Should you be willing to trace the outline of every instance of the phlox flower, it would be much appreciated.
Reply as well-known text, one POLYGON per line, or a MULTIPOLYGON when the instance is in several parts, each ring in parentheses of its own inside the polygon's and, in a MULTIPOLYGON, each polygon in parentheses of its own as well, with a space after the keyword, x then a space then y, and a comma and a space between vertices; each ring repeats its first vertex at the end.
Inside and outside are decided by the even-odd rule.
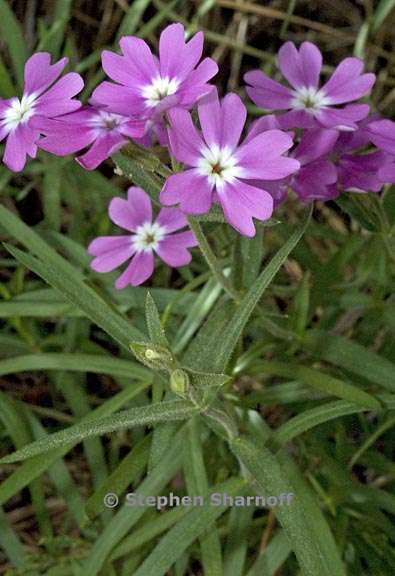
POLYGON ((48 129, 49 120, 76 110, 80 107, 82 103, 72 98, 83 89, 83 81, 80 75, 75 73, 68 73, 58 80, 68 61, 66 57, 51 65, 49 52, 38 52, 30 57, 25 64, 24 75, 24 90, 22 98, 0 99, 0 141, 6 138, 3 162, 12 170, 18 172, 24 168, 27 156, 34 158, 37 152, 37 146, 44 123, 48 129))
POLYGON ((244 77, 247 84, 247 93, 257 106, 273 110, 288 110, 281 117, 283 128, 308 128, 319 126, 344 130, 353 130, 357 128, 356 123, 368 115, 369 106, 365 104, 351 104, 341 108, 340 105, 355 101, 368 94, 375 81, 375 75, 371 73, 363 74, 363 61, 354 57, 345 58, 337 67, 327 82, 320 88, 319 81, 322 64, 322 55, 318 47, 309 42, 302 42, 299 51, 292 42, 286 42, 280 49, 278 55, 279 68, 290 86, 285 86, 270 78, 260 70, 248 71, 244 77))
POLYGON ((66 115, 55 121, 49 123, 47 135, 40 140, 39 146, 45 150, 57 155, 62 156, 76 152, 91 145, 88 151, 75 159, 87 170, 93 170, 114 152, 118 150, 132 138, 141 138, 145 131, 145 122, 141 120, 134 120, 129 117, 121 116, 93 106, 86 106, 77 111, 66 115))
POLYGON ((162 208, 153 222, 152 207, 150 197, 139 187, 129 187, 127 200, 122 198, 113 198, 109 205, 109 218, 118 226, 128 231, 127 235, 109 236, 102 236, 93 240, 88 247, 88 253, 94 257, 90 267, 97 272, 110 272, 130 259, 132 260, 116 281, 115 286, 119 290, 129 285, 136 286, 143 283, 152 275, 154 267, 154 253, 171 267, 179 267, 187 264, 192 260, 188 249, 197 245, 194 234, 190 231, 173 233, 187 226, 187 219, 181 211, 175 208, 162 208))
POLYGON ((210 91, 212 87, 207 82, 218 72, 218 65, 210 58, 206 58, 199 64, 203 50, 203 33, 199 32, 186 43, 184 28, 181 24, 172 24, 165 28, 159 38, 159 58, 153 55, 149 47, 142 39, 132 36, 126 36, 120 39, 120 46, 123 54, 119 55, 106 50, 102 54, 102 63, 104 71, 116 84, 105 81, 96 88, 93 94, 94 100, 112 112, 128 116, 137 116, 159 122, 163 112, 175 106, 191 108, 199 98, 210 91))
POLYGON ((198 103, 198 113, 202 134, 195 128, 190 113, 181 109, 175 109, 169 112, 169 137, 171 153, 179 161, 184 163, 189 169, 169 176, 161 192, 160 199, 164 205, 179 204, 182 211, 192 214, 200 214, 208 212, 214 201, 219 202, 223 209, 226 220, 243 235, 252 236, 256 233, 252 217, 262 220, 270 218, 273 208, 273 200, 268 192, 250 185, 247 181, 260 179, 273 180, 284 178, 299 168, 299 161, 282 156, 293 144, 291 136, 278 130, 269 130, 239 145, 240 137, 246 121, 246 108, 237 94, 227 94, 220 103, 217 92, 214 90, 198 103))

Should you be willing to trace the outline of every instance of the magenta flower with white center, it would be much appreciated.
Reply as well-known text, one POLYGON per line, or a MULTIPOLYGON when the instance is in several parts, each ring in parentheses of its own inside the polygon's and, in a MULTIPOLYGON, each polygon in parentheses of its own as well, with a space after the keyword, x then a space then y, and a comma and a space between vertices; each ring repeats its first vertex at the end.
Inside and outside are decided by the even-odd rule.
POLYGON ((57 80, 68 62, 68 58, 63 58, 51 66, 49 53, 39 52, 30 57, 25 64, 24 75, 24 91, 21 100, 16 97, 5 100, 0 98, 0 141, 6 138, 5 150, 3 158, 4 163, 12 170, 16 172, 20 171, 24 168, 27 156, 34 158, 37 152, 37 145, 44 123, 48 128, 48 120, 77 110, 82 104, 73 97, 82 90, 84 84, 80 75, 75 73, 69 73, 57 80))
POLYGON ((91 242, 88 248, 89 254, 95 257, 91 263, 91 268, 98 272, 110 272, 130 259, 131 261, 115 283, 116 289, 122 289, 129 285, 137 286, 146 281, 153 273, 155 252, 169 267, 179 267, 187 265, 192 260, 188 249, 198 244, 192 231, 174 232, 187 226, 187 220, 184 214, 176 208, 162 208, 153 222, 151 199, 140 187, 129 187, 127 200, 122 198, 114 197, 109 206, 109 218, 118 226, 130 232, 125 235, 98 237, 91 242))
POLYGON ((136 120, 100 109, 93 106, 87 106, 75 112, 66 115, 55 121, 51 121, 48 125, 47 135, 38 142, 40 148, 57 155, 62 156, 76 152, 91 145, 90 149, 76 159, 85 169, 92 170, 99 166, 104 160, 128 142, 130 138, 141 138, 145 131, 145 122, 141 120, 136 120))
POLYGON ((286 42, 279 51, 278 56, 279 67, 290 86, 285 86, 267 76, 260 70, 248 71, 244 77, 247 84, 247 93, 256 105, 270 110, 289 110, 280 117, 282 128, 309 128, 320 126, 342 130, 355 130, 358 122, 369 114, 369 106, 365 104, 350 104, 344 107, 338 106, 355 101, 368 94, 375 81, 375 75, 371 73, 362 73, 363 63, 360 59, 353 57, 345 58, 337 67, 327 82, 320 88, 319 81, 322 64, 322 55, 318 47, 309 42, 302 42, 299 51, 292 42, 286 42))
POLYGON ((142 39, 132 36, 121 37, 120 46, 123 54, 119 55, 109 51, 103 51, 102 58, 103 69, 116 84, 105 81, 96 88, 93 94, 94 100, 110 111, 127 116, 136 116, 158 120, 163 112, 175 106, 190 108, 204 95, 213 88, 208 82, 218 71, 218 67, 214 60, 207 58, 200 62, 203 50, 203 33, 198 33, 186 43, 184 27, 180 24, 172 24, 165 28, 160 36, 159 47, 159 58, 153 55, 149 47, 142 39))
POLYGON ((268 192, 250 185, 247 181, 260 179, 275 180, 283 178, 299 169, 299 161, 282 156, 293 144, 291 136, 278 130, 269 130, 244 143, 239 145, 240 137, 246 121, 246 108, 237 94, 228 94, 220 103, 216 89, 212 92, 197 105, 202 134, 195 128, 190 113, 181 109, 172 110, 169 114, 170 125, 169 132, 170 148, 173 155, 177 160, 184 163, 189 169, 169 176, 161 192, 160 198, 162 203, 166 205, 179 204, 182 211, 191 214, 202 214, 209 211, 214 201, 219 202, 223 209, 226 220, 243 235, 252 236, 256 233, 252 217, 262 220, 270 219, 273 209, 273 200, 268 192))

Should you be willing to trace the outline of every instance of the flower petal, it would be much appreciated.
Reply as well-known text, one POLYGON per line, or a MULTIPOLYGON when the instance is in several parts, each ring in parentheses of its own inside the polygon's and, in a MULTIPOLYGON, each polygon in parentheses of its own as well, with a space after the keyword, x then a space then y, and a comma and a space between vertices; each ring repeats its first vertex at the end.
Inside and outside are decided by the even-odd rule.
POLYGON ((330 78, 322 88, 322 90, 330 99, 332 104, 339 104, 349 102, 360 98, 368 93, 372 87, 375 81, 375 75, 370 73, 366 74, 361 74, 363 67, 363 61, 357 58, 351 57, 345 59, 338 65, 330 78))
POLYGON ((179 204, 182 211, 192 214, 200 214, 208 212, 212 204, 212 190, 208 182, 207 177, 198 174, 192 169, 172 175, 168 177, 162 190, 160 196, 161 203, 166 205, 179 204))
POLYGON ((256 136, 268 130, 275 129, 280 129, 277 118, 279 118, 274 114, 269 114, 271 115, 266 115, 252 122, 249 128, 248 133, 246 137, 242 143, 245 144, 250 141, 256 136))
POLYGON ((313 44, 309 42, 303 42, 298 52, 293 42, 286 42, 280 49, 278 54, 279 66, 283 75, 294 88, 299 88, 303 86, 307 87, 311 86, 316 88, 318 85, 320 73, 322 65, 322 56, 320 50, 313 44))
POLYGON ((226 183, 221 189, 217 188, 217 194, 226 219, 233 227, 243 235, 251 237, 255 235, 256 231, 252 218, 254 217, 262 220, 266 220, 271 217, 273 210, 273 200, 271 195, 264 190, 253 187, 237 179, 234 183, 226 183))
POLYGON ((59 76, 65 67, 68 61, 68 58, 63 58, 51 66, 51 57, 49 53, 45 52, 37 52, 30 57, 26 62, 24 70, 24 92, 27 94, 35 93, 37 96, 43 93, 59 76))
POLYGON ((126 116, 138 116, 146 111, 145 101, 144 100, 135 87, 127 87, 118 85, 105 81, 97 86, 92 95, 92 100, 96 103, 106 107, 113 112, 126 116))
POLYGON ((380 179, 385 183, 395 183, 395 162, 388 164, 383 167, 380 169, 378 174, 380 179))
POLYGON ((88 170, 92 170, 96 168, 113 153, 121 148, 121 147, 129 141, 115 131, 104 133, 98 136, 89 150, 84 154, 76 158, 77 162, 84 168, 88 170))
POLYGON ((197 244, 194 234, 190 231, 170 235, 160 242, 156 251, 160 258, 167 264, 172 267, 177 267, 184 266, 190 262, 192 258, 187 248, 190 247, 196 246, 197 244))
POLYGON ((192 71, 178 89, 177 93, 178 101, 180 106, 189 107, 193 105, 203 96, 209 94, 213 88, 213 86, 207 83, 211 78, 217 74, 218 70, 218 66, 214 60, 210 58, 205 58, 196 69, 192 71))
POLYGON ((134 231, 141 225, 152 220, 152 207, 150 198, 141 188, 135 187, 130 187, 128 190, 128 199, 119 198, 117 197, 112 199, 109 206, 109 217, 115 224, 127 230, 134 231))
POLYGON ((300 172, 294 177, 292 187, 301 199, 305 201, 315 199, 330 199, 332 196, 331 191, 327 189, 330 184, 334 184, 337 180, 337 171, 333 163, 326 160, 322 160, 320 159, 301 168, 300 172))
POLYGON ((18 172, 24 169, 27 155, 35 157, 37 148, 35 144, 39 137, 39 133, 33 130, 26 124, 19 124, 14 130, 9 133, 6 141, 3 159, 4 162, 11 171, 18 172))
POLYGON ((39 147, 53 154, 62 156, 77 152, 92 143, 95 139, 95 131, 83 125, 79 125, 72 122, 69 123, 64 120, 44 119, 41 116, 34 118, 34 125, 38 127, 42 133, 47 135, 38 141, 39 147))
POLYGON ((237 151, 235 155, 242 170, 242 179, 259 179, 274 180, 283 178, 298 170, 300 165, 298 161, 294 159, 280 156, 293 145, 292 137, 288 134, 279 130, 269 130, 258 135, 247 143, 242 145, 237 151))
POLYGON ((222 132, 222 123, 221 108, 217 89, 215 87, 203 98, 202 98, 198 104, 198 115, 204 138, 207 145, 214 144, 218 144, 221 142, 222 132))
POLYGON ((166 228, 166 232, 169 233, 187 226, 188 222, 186 216, 182 211, 177 208, 162 208, 159 213, 156 219, 156 223, 166 228))
POLYGON ((234 149, 237 145, 240 139, 247 117, 247 111, 240 97, 236 94, 230 93, 225 96, 221 102, 222 132, 221 140, 219 144, 223 147, 227 147, 234 149))
POLYGON ((245 82, 250 85, 246 87, 247 94, 256 105, 264 108, 276 110, 283 109, 289 109, 291 106, 292 95, 290 90, 286 87, 270 78, 260 70, 255 70, 245 73, 244 78, 245 82))
POLYGON ((190 166, 196 166, 201 156, 201 150, 204 145, 200 135, 193 124, 192 118, 190 113, 180 108, 176 108, 168 112, 170 124, 168 132, 171 150, 176 159, 190 166))
POLYGON ((339 130, 356 130, 359 126, 355 123, 366 117, 369 112, 369 106, 365 104, 351 104, 341 109, 339 108, 323 108, 315 116, 318 123, 328 128, 335 128, 339 130))
POLYGON ((182 82, 198 63, 202 55, 203 47, 203 33, 199 31, 186 45, 185 40, 185 31, 183 25, 176 23, 166 27, 161 34, 159 43, 160 65, 161 77, 176 78, 182 82))
POLYGON ((99 237, 92 241, 88 248, 88 253, 95 256, 90 265, 93 270, 97 272, 110 272, 122 264, 132 256, 136 250, 133 244, 131 235, 127 236, 119 236, 99 237))
MULTIPOLYGON (((125 36, 121 38, 120 43, 121 48, 127 62, 127 69, 131 76, 135 77, 140 85, 150 84, 152 79, 159 74, 159 69, 157 61, 154 57, 147 43, 143 40, 134 36, 125 36)), ((115 76, 113 80, 117 80, 115 76)))
POLYGON ((317 128, 311 130, 307 130, 303 135, 300 142, 293 153, 294 157, 303 165, 309 163, 318 158, 327 154, 332 151, 335 144, 339 136, 339 132, 337 130, 317 128))
POLYGON ((152 251, 142 251, 135 254, 131 262, 126 269, 116 281, 114 286, 118 289, 122 289, 129 285, 137 286, 144 282, 152 275, 154 268, 154 257, 152 251))
POLYGON ((395 122, 387 119, 383 119, 369 123, 367 127, 367 131, 371 141, 378 147, 390 153, 395 154, 395 122))
POLYGON ((44 116, 45 117, 52 117, 69 113, 81 107, 81 102, 72 98, 83 89, 84 83, 80 75, 76 73, 68 73, 58 81, 45 93, 38 98, 35 110, 35 112, 44 116))

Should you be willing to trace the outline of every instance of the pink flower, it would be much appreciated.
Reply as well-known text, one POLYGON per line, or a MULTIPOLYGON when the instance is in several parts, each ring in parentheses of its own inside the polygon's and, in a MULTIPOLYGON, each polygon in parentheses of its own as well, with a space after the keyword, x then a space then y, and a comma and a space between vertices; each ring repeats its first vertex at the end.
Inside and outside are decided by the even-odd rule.
POLYGON ((211 58, 205 58, 198 66, 203 50, 203 33, 197 33, 189 42, 185 43, 185 32, 182 24, 172 24, 165 28, 161 34, 159 44, 159 58, 153 55, 149 47, 142 39, 132 36, 121 37, 120 44, 123 55, 118 55, 109 51, 103 51, 102 58, 103 69, 116 84, 105 81, 97 87, 93 94, 95 102, 107 107, 110 111, 127 116, 136 116, 158 120, 163 112, 175 106, 188 108, 193 106, 199 98, 210 91, 212 87, 207 82, 218 72, 218 66, 211 58))
POLYGON ((76 159, 83 167, 89 170, 94 169, 114 152, 118 150, 132 138, 139 138, 143 136, 145 129, 145 123, 141 120, 133 120, 129 117, 121 116, 93 106, 87 106, 77 111, 66 115, 56 121, 51 121, 48 126, 48 135, 39 141, 39 146, 45 150, 57 155, 62 156, 76 152, 91 145, 90 149, 76 159))
POLYGON ((154 222, 152 220, 152 209, 150 197, 141 189, 136 187, 129 187, 127 200, 116 197, 109 204, 109 217, 117 225, 132 233, 126 235, 98 237, 90 243, 88 250, 89 254, 95 257, 91 264, 92 269, 98 272, 110 272, 131 258, 130 263, 115 283, 116 288, 121 289, 129 285, 136 286, 143 283, 152 275, 154 267, 154 252, 166 263, 173 268, 187 265, 192 260, 188 248, 198 245, 192 231, 186 231, 174 234, 175 231, 185 227, 187 223, 186 217, 180 210, 172 208, 162 208, 154 222))
POLYGON ((25 86, 21 100, 16 97, 6 100, 0 99, 0 141, 6 138, 5 152, 3 158, 4 163, 12 170, 18 172, 24 168, 27 156, 34 158, 37 152, 37 144, 44 124, 48 127, 47 119, 52 119, 76 110, 80 107, 82 103, 72 98, 83 89, 83 81, 79 74, 69 73, 62 78, 57 80, 69 60, 64 57, 52 66, 50 62, 50 54, 43 52, 39 52, 30 57, 26 62, 24 74, 25 86))
POLYGON ((170 124, 169 132, 170 148, 175 158, 190 168, 185 171, 171 175, 167 180, 161 192, 161 202, 166 205, 179 203, 182 211, 192 214, 207 213, 215 200, 223 207, 226 220, 242 234, 249 236, 256 234, 252 217, 262 220, 270 218, 273 208, 273 200, 268 192, 250 185, 245 181, 258 179, 275 180, 283 178, 299 169, 299 161, 281 155, 291 147, 293 142, 291 136, 279 130, 269 130, 240 145, 239 140, 246 121, 246 109, 241 100, 236 94, 228 94, 220 103, 216 89, 198 104, 198 112, 202 134, 197 131, 188 112, 181 109, 172 110, 169 114, 170 124))
POLYGON ((363 63, 360 59, 352 57, 346 58, 339 64, 329 79, 323 86, 319 88, 319 80, 322 63, 322 56, 320 50, 313 44, 309 42, 303 42, 298 50, 292 42, 287 42, 281 48, 278 55, 279 67, 283 75, 289 83, 290 87, 285 86, 271 79, 259 70, 247 72, 244 78, 248 85, 247 92, 256 105, 273 110, 286 110, 290 111, 280 117, 282 128, 291 128, 295 127, 308 128, 319 126, 344 130, 352 130, 357 128, 356 122, 366 117, 369 111, 369 106, 365 104, 352 104, 342 108, 337 105, 355 101, 368 94, 375 81, 375 74, 362 74, 363 63))

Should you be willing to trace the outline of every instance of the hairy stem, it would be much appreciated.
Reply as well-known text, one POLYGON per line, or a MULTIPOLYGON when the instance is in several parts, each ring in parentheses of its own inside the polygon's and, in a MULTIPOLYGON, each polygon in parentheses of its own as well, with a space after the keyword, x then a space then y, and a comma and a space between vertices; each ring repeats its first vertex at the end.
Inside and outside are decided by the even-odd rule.
POLYGON ((231 283, 225 276, 207 240, 199 223, 195 218, 190 216, 188 219, 191 230, 193 231, 195 235, 202 253, 215 277, 230 297, 236 301, 240 301, 240 296, 231 283))

